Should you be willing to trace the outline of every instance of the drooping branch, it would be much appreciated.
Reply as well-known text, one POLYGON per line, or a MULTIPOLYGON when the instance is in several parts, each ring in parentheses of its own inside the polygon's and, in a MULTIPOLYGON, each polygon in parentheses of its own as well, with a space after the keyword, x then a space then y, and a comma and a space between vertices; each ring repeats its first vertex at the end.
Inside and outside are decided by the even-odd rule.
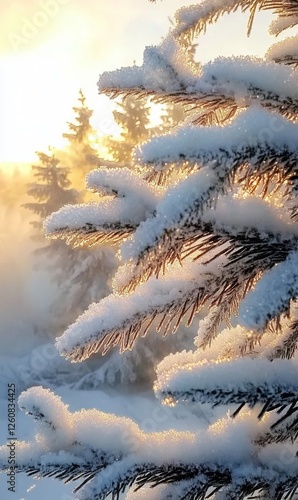
POLYGON ((52 232, 50 238, 53 239, 61 239, 74 248, 82 246, 86 246, 91 247, 95 245, 105 244, 106 243, 110 245, 117 245, 127 238, 135 231, 136 227, 130 224, 126 224, 122 225, 120 222, 112 224, 104 224, 100 226, 87 222, 82 227, 75 229, 68 227, 62 227, 59 229, 52 232))
POLYGON ((188 281, 190 269, 186 270, 177 277, 174 269, 171 278, 156 280, 152 279, 139 288, 138 292, 129 296, 108 296, 98 304, 91 305, 87 311, 79 317, 77 321, 67 329, 63 336, 57 339, 57 346, 62 355, 74 361, 81 361, 89 357, 92 353, 99 352, 105 353, 111 348, 118 345, 122 351, 132 348, 138 337, 145 336, 154 319, 158 320, 157 329, 165 334, 170 330, 174 332, 178 327, 181 321, 186 318, 192 318, 207 299, 208 295, 204 285, 206 279, 204 275, 205 268, 198 264, 193 264, 192 269, 194 276, 189 283, 188 281))
MULTIPOLYGON (((180 41, 185 44, 189 43, 193 38, 198 37, 201 33, 206 31, 207 25, 217 21, 220 16, 227 13, 232 13, 239 9, 243 12, 250 11, 247 30, 248 37, 251 31, 256 11, 261 10, 271 10, 279 16, 278 20, 290 19, 283 29, 293 26, 298 23, 298 12, 297 5, 295 0, 289 0, 286 4, 281 0, 222 0, 215 3, 206 0, 197 5, 193 5, 188 7, 184 7, 178 10, 175 16, 176 26, 173 30, 174 36, 180 38, 180 41)), ((154 2, 157 0, 150 0, 149 1, 154 2)))
POLYGON ((172 165, 178 169, 184 167, 185 163, 192 165, 197 168, 204 166, 216 161, 224 163, 228 161, 235 162, 238 168, 242 165, 250 165, 252 170, 263 173, 272 168, 276 163, 285 174, 290 170, 291 174, 296 172, 295 164, 297 164, 298 150, 296 141, 298 126, 277 115, 261 109, 251 109, 242 113, 230 124, 225 127, 197 127, 190 125, 183 126, 169 135, 153 138, 135 150, 135 159, 143 164, 159 170, 164 166, 172 165), (208 145, 212 143, 212 150, 208 145))
POLYGON ((47 218, 44 224, 46 235, 50 238, 60 238, 76 247, 83 244, 90 246, 102 243, 116 244, 125 239, 135 230, 138 225, 149 213, 153 213, 158 199, 158 191, 153 189, 148 183, 127 169, 103 168, 92 171, 87 177, 87 188, 109 197, 97 203, 74 205, 67 205, 47 218))
MULTIPOLYGON (((196 498, 207 498, 211 488, 214 492, 229 487, 231 492, 234 487, 240 491, 256 491, 263 480, 262 487, 271 491, 289 491, 297 486, 297 461, 293 461, 290 467, 282 462, 276 469, 273 458, 281 453, 284 440, 265 443, 274 417, 259 422, 255 429, 251 427, 251 413, 236 420, 227 417, 221 421, 221 432, 212 424, 208 429, 195 432, 177 431, 169 431, 145 433, 130 419, 107 414, 94 409, 71 413, 67 409, 53 393, 42 388, 33 388, 21 395, 21 406, 27 411, 34 414, 38 421, 56 419, 59 427, 59 415, 63 415, 66 435, 63 440, 59 439, 59 428, 41 427, 36 442, 19 443, 16 468, 30 475, 42 477, 54 477, 64 482, 79 481, 79 485, 74 490, 78 499, 85 500, 92 498, 99 500, 105 500, 110 494, 116 498, 129 486, 140 488, 146 484, 152 486, 173 484, 177 486, 177 493, 189 494, 190 499, 196 488, 196 498), (239 446, 235 447, 233 438, 237 434, 239 446), (251 452, 254 452, 254 464, 250 463, 251 452), (255 448, 256 442, 260 448, 255 448), (250 462, 248 474, 247 467, 250 462)), ((10 469, 7 460, 7 445, 0 447, 0 461, 2 470, 10 469)), ((287 453, 295 456, 296 450, 287 443, 287 453)), ((287 429, 294 424, 293 412, 289 419, 287 429)), ((281 434, 275 429, 273 433, 277 437, 281 434)), ((266 373, 263 369, 262 378, 266 379, 266 373)), ((275 374, 278 379, 278 368, 275 374)))
POLYGON ((286 5, 281 0, 277 1, 265 0, 224 0, 214 3, 206 0, 199 4, 189 7, 185 7, 179 10, 175 16, 177 26, 174 30, 175 35, 182 38, 185 43, 196 37, 201 33, 206 31, 207 24, 210 24, 218 20, 221 15, 234 12, 240 8, 243 12, 250 11, 250 15, 248 23, 247 34, 250 34, 256 10, 272 10, 274 14, 284 17, 296 17, 298 12, 295 0, 289 1, 286 5))
POLYGON ((298 62, 298 51, 297 46, 298 36, 289 37, 282 41, 271 46, 267 52, 266 57, 268 60, 272 60, 278 63, 281 63, 287 65, 291 65, 297 68, 298 62))
MULTIPOLYGON (((166 66, 162 65, 156 54, 163 53, 163 45, 149 52, 144 57, 143 67, 123 68, 115 72, 106 73, 101 76, 98 85, 99 91, 113 98, 120 96, 130 95, 147 96, 157 102, 179 102, 193 111, 216 117, 215 124, 218 120, 218 111, 222 110, 224 121, 233 117, 236 111, 249 107, 257 103, 270 111, 276 111, 282 116, 295 122, 297 118, 298 103, 297 86, 297 74, 293 68, 270 61, 266 63, 247 58, 219 59, 205 65, 202 69, 202 74, 194 79, 194 73, 186 74, 179 69, 175 67, 175 78, 168 73, 173 69, 173 62, 168 60, 166 66), (271 73, 275 75, 274 79, 270 78, 271 73), (151 74, 148 80, 148 70, 151 74)), ((179 47, 175 48, 179 52, 179 47)), ((198 120, 202 120, 199 115, 198 120)))
MULTIPOLYGON (((217 256, 224 255, 228 258, 227 266, 237 265, 242 262, 246 267, 247 272, 255 266, 262 272, 266 269, 271 258, 272 265, 285 259, 290 251, 296 249, 298 241, 296 235, 291 233, 292 225, 282 224, 274 210, 271 213, 267 204, 262 205, 261 200, 254 199, 239 203, 232 199, 230 205, 225 199, 218 203, 217 210, 206 211, 201 219, 179 226, 179 230, 165 230, 158 240, 159 246, 153 244, 142 251, 134 262, 133 270, 115 282, 115 289, 121 294, 135 289, 139 282, 148 280, 150 276, 158 276, 165 274, 168 264, 173 264, 176 260, 181 264, 187 259, 200 260, 206 263, 217 256), (256 217, 265 223, 255 227, 256 217), (238 226, 240 214, 243 216, 241 220, 242 227, 238 226), (233 224, 234 215, 237 214, 237 221, 233 224), (251 214, 252 219, 248 220, 249 214, 251 214), (280 231, 276 232, 279 225, 280 231)), ((145 225, 135 233, 135 238, 144 233, 146 227, 145 225)), ((129 250, 134 244, 134 239, 129 244, 129 250)))
POLYGON ((258 404, 266 404, 266 412, 282 406, 297 403, 297 388, 293 375, 297 369, 294 362, 289 365, 289 360, 275 360, 271 362, 267 359, 246 357, 224 361, 216 360, 212 362, 205 360, 192 366, 188 363, 184 366, 182 364, 168 371, 159 372, 158 380, 154 387, 157 397, 166 402, 176 403, 183 401, 205 404, 209 403, 214 407, 220 405, 240 404, 244 403, 251 408, 258 404))
MULTIPOLYGON (((164 335, 170 331, 174 333, 183 319, 189 326, 197 313, 207 302, 211 307, 220 305, 227 300, 237 303, 237 292, 242 296, 244 290, 249 290, 260 272, 273 265, 266 255, 257 264, 252 255, 249 266, 245 258, 241 261, 229 263, 225 257, 216 258, 207 265, 194 262, 179 269, 179 278, 177 278, 177 268, 174 266, 171 272, 165 278, 151 279, 132 294, 128 296, 115 295, 105 298, 98 304, 94 304, 72 325, 67 330, 57 341, 57 346, 61 354, 75 362, 84 360, 92 354, 98 352, 106 353, 110 348, 118 345, 122 351, 132 348, 138 337, 145 336, 153 320, 157 321, 157 331, 161 331, 164 335)), ((226 309, 227 315, 232 309, 226 309)), ((225 320, 230 320, 228 315, 225 320)))

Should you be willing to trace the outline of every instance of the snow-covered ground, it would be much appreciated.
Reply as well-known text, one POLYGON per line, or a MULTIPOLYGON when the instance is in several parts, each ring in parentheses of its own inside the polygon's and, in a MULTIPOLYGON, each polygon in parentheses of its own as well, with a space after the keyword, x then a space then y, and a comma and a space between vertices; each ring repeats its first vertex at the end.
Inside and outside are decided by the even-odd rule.
MULTIPOLYGON (((173 408, 164 407, 157 401, 151 391, 140 391, 135 386, 115 389, 109 388, 93 391, 77 391, 63 387, 55 390, 55 393, 61 396, 63 401, 69 405, 69 410, 74 411, 84 408, 97 408, 103 411, 129 417, 136 421, 145 431, 150 432, 171 428, 182 429, 195 429, 202 426, 206 421, 203 414, 193 415, 188 410, 181 407, 173 408)), ((65 485, 54 479, 37 479, 33 477, 28 477, 24 474, 16 474, 16 493, 8 491, 6 482, 7 478, 5 474, 0 474, 0 500, 50 500, 54 499, 61 500, 74 500, 75 496, 71 493, 75 483, 65 485)), ((19 440, 30 440, 35 431, 33 419, 18 410, 17 415, 17 436, 19 440)), ((0 403, 0 443, 5 444, 7 436, 7 401, 1 396, 0 403)))

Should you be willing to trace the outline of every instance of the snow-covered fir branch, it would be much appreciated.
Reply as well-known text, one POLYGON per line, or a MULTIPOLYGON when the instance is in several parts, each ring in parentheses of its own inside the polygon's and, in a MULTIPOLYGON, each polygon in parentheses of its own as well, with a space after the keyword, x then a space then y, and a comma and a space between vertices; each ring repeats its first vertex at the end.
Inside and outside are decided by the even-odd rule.
MULTIPOLYGON (((97 304, 92 304, 85 313, 78 318, 76 322, 67 329, 63 335, 57 339, 57 347, 62 355, 74 361, 81 361, 87 358, 94 352, 106 352, 112 347, 119 346, 122 351, 132 348, 138 337, 145 335, 154 320, 157 320, 156 328, 165 334, 170 328, 172 333, 177 329, 182 319, 187 318, 190 323, 195 313, 202 307, 210 293, 210 287, 207 293, 205 267, 200 264, 195 263, 189 265, 179 272, 179 279, 177 275, 177 268, 173 270, 172 274, 158 280, 152 279, 139 288, 137 292, 130 296, 110 295, 97 304)), ((218 268, 218 262, 210 264, 209 273, 216 273, 218 268)))
POLYGON ((248 35, 250 34, 255 14, 257 10, 273 10, 274 13, 280 15, 282 21, 290 16, 291 20, 290 26, 293 26, 295 23, 294 19, 297 14, 297 6, 294 0, 287 2, 286 7, 282 1, 277 1, 273 2, 269 0, 262 1, 260 0, 255 1, 251 0, 211 0, 213 1, 206 0, 197 5, 182 8, 177 11, 175 18, 177 24, 175 31, 176 36, 191 37, 195 37, 206 30, 207 25, 217 20, 219 15, 234 12, 240 8, 243 12, 250 11, 250 15, 248 23, 248 35))
POLYGON ((294 37, 289 37, 282 41, 275 44, 271 46, 266 55, 267 60, 272 60, 276 62, 281 63, 288 65, 293 65, 297 66, 298 64, 297 36, 292 36, 294 37))
POLYGON ((258 104, 265 108, 277 112, 286 117, 296 121, 298 105, 297 82, 297 75, 293 68, 270 61, 265 61, 247 57, 231 58, 220 58, 203 66, 201 73, 195 79, 193 73, 185 71, 186 60, 182 63, 183 55, 178 44, 169 40, 168 45, 174 44, 172 51, 176 50, 180 57, 176 57, 174 71, 171 63, 165 57, 162 51, 168 52, 167 44, 163 44, 158 48, 149 48, 145 50, 143 66, 139 67, 123 68, 114 72, 107 73, 101 76, 98 85, 99 91, 115 97, 122 94, 139 93, 143 95, 156 96, 159 103, 171 99, 199 109, 202 105, 205 110, 216 108, 231 109, 244 109, 254 104, 258 104), (272 80, 269 76, 273 72, 275 76, 272 80))
MULTIPOLYGON (((182 322, 189 326, 200 310, 204 316, 199 325, 194 349, 166 356, 158 366, 155 392, 165 405, 188 404, 195 413, 201 403, 217 408, 208 427, 201 430, 169 430, 147 433, 131 420, 94 410, 71 413, 57 396, 41 388, 31 389, 20 396, 20 406, 37 420, 38 432, 35 441, 18 444, 18 469, 42 476, 52 476, 66 481, 81 480, 75 491, 79 500, 118 498, 129 489, 128 498, 163 500, 175 499, 203 500, 212 496, 217 500, 240 500, 251 496, 277 500, 293 499, 298 489, 298 468, 297 447, 298 425, 297 240, 298 191, 297 180, 298 139, 297 118, 298 104, 297 37, 274 46, 263 60, 247 57, 219 58, 203 66, 194 63, 187 50, 189 42, 225 12, 232 14, 237 9, 250 12, 248 31, 258 10, 270 10, 278 16, 271 28, 275 35, 298 22, 297 1, 205 0, 200 4, 178 10, 175 25, 159 46, 145 48, 143 65, 105 73, 99 78, 98 89, 110 96, 152 96, 159 102, 181 102, 194 112, 180 128, 137 147, 134 153, 138 174, 126 169, 100 168, 88 175, 87 188, 109 198, 97 203, 64 207, 47 219, 45 226, 48 236, 95 244, 108 240, 122 243, 119 254, 120 266, 113 283, 113 293, 88 308, 55 342, 59 352, 73 362, 80 362, 95 353, 106 353, 115 347, 128 351, 133 349, 138 339, 150 334, 153 329, 163 335, 176 332, 182 322)), ((6 445, 0 448, 1 468, 8 469, 6 445)))
POLYGON ((116 244, 132 233, 140 222, 146 218, 149 214, 154 212, 159 194, 137 175, 124 168, 120 169, 102 169, 93 170, 87 177, 87 185, 89 189, 109 197, 91 204, 67 205, 47 218, 44 224, 45 232, 48 237, 65 239, 67 243, 94 245, 100 243, 116 244))
MULTIPOLYGON (((237 487, 239 492, 246 490, 248 484, 254 485, 262 479, 262 487, 271 492, 286 491, 297 484, 297 463, 294 446, 287 445, 288 457, 292 456, 293 460, 286 463, 278 460, 278 468, 272 457, 278 458, 283 449, 283 443, 273 443, 260 447, 259 451, 254 457, 254 465, 249 460, 254 448, 253 442, 259 440, 269 432, 275 419, 272 414, 256 426, 252 424, 252 413, 245 413, 238 419, 225 418, 205 431, 192 432, 178 431, 155 432, 147 434, 139 429, 137 425, 129 419, 111 415, 95 410, 83 410, 71 413, 58 397, 49 391, 41 388, 33 388, 20 396, 20 406, 37 420, 40 432, 35 443, 18 442, 17 468, 42 477, 56 477, 63 481, 81 480, 76 489, 76 498, 83 500, 91 498, 104 500, 112 493, 116 497, 130 485, 141 486, 148 483, 152 485, 178 483, 177 488, 185 492, 196 489, 196 493, 204 497, 209 488, 237 487), (233 445, 237 438, 237 448, 233 445)), ((7 468, 7 447, 0 447, 1 469, 7 468)))

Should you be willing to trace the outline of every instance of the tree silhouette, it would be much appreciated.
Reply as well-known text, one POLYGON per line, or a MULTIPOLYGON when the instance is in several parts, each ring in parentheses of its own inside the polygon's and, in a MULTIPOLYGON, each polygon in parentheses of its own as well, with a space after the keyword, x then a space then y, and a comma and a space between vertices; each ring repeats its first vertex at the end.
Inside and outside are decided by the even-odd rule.
POLYGON ((70 170, 70 177, 72 181, 79 189, 83 188, 85 181, 85 176, 91 169, 95 167, 99 158, 99 154, 98 150, 99 140, 98 134, 91 124, 91 118, 94 112, 86 105, 86 97, 80 88, 78 100, 80 105, 72 107, 76 117, 74 122, 67 122, 69 130, 69 132, 63 133, 63 137, 68 140, 68 146, 63 150, 57 152, 57 155, 70 170))
POLYGON ((38 216, 38 220, 32 222, 32 225, 37 228, 37 234, 39 239, 46 241, 42 230, 43 220, 49 215, 64 205, 78 202, 79 198, 78 193, 75 189, 71 188, 71 183, 69 179, 69 170, 61 165, 59 159, 57 159, 53 153, 49 154, 42 152, 36 152, 39 159, 39 164, 32 165, 33 175, 35 182, 30 183, 28 186, 27 194, 35 199, 35 201, 26 203, 23 206, 31 211, 38 216))
POLYGON ((136 146, 150 137, 150 108, 146 99, 137 99, 133 96, 129 96, 121 102, 117 102, 117 109, 113 112, 114 118, 121 131, 119 140, 109 136, 105 142, 109 152, 112 156, 114 161, 129 165, 132 163, 132 154, 133 150, 136 146))

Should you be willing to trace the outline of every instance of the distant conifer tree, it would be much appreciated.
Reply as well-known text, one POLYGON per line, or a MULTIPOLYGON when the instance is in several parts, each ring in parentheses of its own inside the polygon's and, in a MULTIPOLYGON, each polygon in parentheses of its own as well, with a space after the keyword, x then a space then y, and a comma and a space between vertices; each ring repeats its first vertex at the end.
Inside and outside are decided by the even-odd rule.
POLYGON ((112 137, 108 137, 105 142, 109 152, 112 156, 114 161, 124 164, 129 165, 132 163, 132 152, 135 147, 149 138, 151 133, 150 126, 150 107, 147 99, 137 99, 133 96, 128 96, 127 98, 117 104, 117 108, 113 113, 115 121, 120 128, 120 138, 116 139, 112 137))
POLYGON ((97 133, 90 122, 93 112, 86 104, 86 97, 80 88, 78 100, 80 105, 72 107, 75 114, 75 122, 67 122, 69 132, 63 133, 63 137, 68 140, 68 144, 64 150, 57 152, 57 155, 70 170, 70 178, 80 191, 85 186, 85 175, 96 165, 99 158, 98 144, 99 138, 97 133))
POLYGON ((35 250, 35 254, 40 257, 39 266, 49 271, 52 281, 56 283, 59 289, 59 295, 51 307, 53 311, 64 325, 79 312, 84 310, 90 301, 98 300, 109 292, 107 282, 114 265, 114 261, 108 249, 102 250, 81 248, 74 249, 66 245, 58 239, 47 240, 44 235, 43 222, 49 214, 56 211, 64 205, 71 205, 81 200, 78 191, 72 187, 69 178, 69 169, 63 167, 53 153, 49 154, 37 152, 39 163, 32 166, 35 181, 28 185, 28 195, 34 198, 35 202, 27 202, 23 206, 38 216, 36 220, 30 221, 36 231, 33 237, 40 246, 35 250))

